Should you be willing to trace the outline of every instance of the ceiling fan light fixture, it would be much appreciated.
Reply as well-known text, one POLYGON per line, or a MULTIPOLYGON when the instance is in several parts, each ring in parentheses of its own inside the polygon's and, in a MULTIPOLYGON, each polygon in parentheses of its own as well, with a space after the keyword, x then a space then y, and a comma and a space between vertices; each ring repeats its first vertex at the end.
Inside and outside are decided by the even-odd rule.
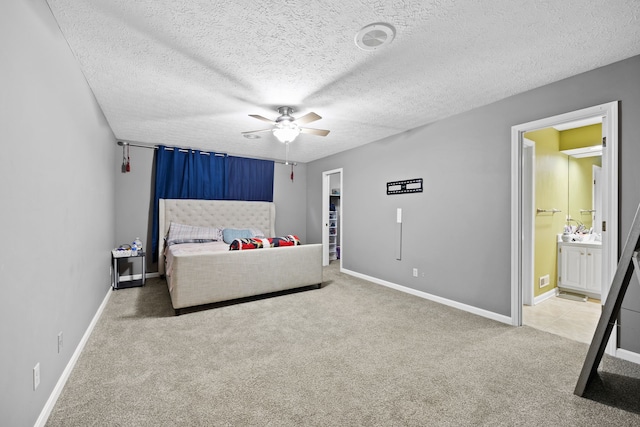
POLYGON ((329 134, 329 130, 309 128, 300 126, 322 119, 322 117, 312 111, 308 113, 296 118, 292 116, 293 108, 284 106, 278 108, 280 116, 273 120, 264 117, 260 115, 250 114, 249 116, 262 121, 269 123, 274 126, 273 128, 242 132, 245 136, 254 134, 260 132, 267 132, 271 130, 274 136, 281 142, 287 145, 295 140, 300 133, 305 133, 318 136, 325 136, 329 134))
POLYGON ((277 124, 273 131, 274 136, 282 143, 286 143, 293 142, 297 137, 300 133, 300 129, 298 125, 294 123, 286 122, 282 122, 277 124))

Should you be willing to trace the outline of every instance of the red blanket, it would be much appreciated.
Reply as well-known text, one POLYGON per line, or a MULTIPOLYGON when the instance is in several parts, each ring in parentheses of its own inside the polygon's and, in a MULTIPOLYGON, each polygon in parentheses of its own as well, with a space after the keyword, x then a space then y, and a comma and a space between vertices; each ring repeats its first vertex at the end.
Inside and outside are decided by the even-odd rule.
POLYGON ((300 245, 301 244, 298 237, 294 235, 289 235, 285 237, 259 238, 247 238, 235 239, 230 245, 229 250, 240 250, 255 249, 275 247, 300 245))

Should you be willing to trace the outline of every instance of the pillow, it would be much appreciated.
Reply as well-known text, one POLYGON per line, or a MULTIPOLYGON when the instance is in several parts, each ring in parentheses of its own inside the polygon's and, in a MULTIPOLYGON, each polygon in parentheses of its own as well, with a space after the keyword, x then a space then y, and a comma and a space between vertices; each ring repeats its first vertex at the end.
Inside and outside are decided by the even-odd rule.
POLYGON ((256 229, 246 229, 224 228, 222 232, 223 239, 225 243, 229 244, 236 239, 250 238, 259 237, 264 237, 261 231, 256 229))
POLYGON ((221 231, 219 228, 209 227, 201 227, 182 224, 171 222, 166 243, 168 247, 174 244, 187 243, 201 243, 222 240, 221 231))
POLYGON ((300 245, 301 243, 298 237, 294 235, 289 235, 285 237, 261 238, 241 238, 233 240, 229 249, 230 251, 239 250, 254 249, 269 248, 300 245))
POLYGON ((253 237, 258 238, 264 238, 266 237, 262 231, 258 229, 250 228, 253 234, 253 237))

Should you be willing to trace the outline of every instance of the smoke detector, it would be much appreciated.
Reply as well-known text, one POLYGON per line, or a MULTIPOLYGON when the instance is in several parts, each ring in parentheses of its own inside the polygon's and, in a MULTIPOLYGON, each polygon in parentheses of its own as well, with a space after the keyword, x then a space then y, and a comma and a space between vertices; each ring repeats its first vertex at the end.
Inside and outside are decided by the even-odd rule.
POLYGON ((391 25, 387 23, 373 23, 362 28, 355 36, 355 43, 358 48, 367 51, 371 51, 376 50, 392 42, 395 37, 395 28, 391 25))

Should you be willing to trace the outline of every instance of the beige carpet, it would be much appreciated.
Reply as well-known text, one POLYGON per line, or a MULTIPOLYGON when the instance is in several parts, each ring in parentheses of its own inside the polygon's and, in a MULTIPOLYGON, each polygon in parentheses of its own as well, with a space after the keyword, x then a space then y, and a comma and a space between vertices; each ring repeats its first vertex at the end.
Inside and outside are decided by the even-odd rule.
POLYGON ((588 345, 526 327, 516 328, 476 316, 342 274, 335 263, 325 269, 323 288, 174 316, 165 283, 159 279, 149 280, 146 287, 115 291, 50 416, 47 426, 392 426, 530 425, 534 426, 640 425, 640 373, 639 366, 604 357, 601 375, 589 390, 589 399, 572 394, 588 345))

